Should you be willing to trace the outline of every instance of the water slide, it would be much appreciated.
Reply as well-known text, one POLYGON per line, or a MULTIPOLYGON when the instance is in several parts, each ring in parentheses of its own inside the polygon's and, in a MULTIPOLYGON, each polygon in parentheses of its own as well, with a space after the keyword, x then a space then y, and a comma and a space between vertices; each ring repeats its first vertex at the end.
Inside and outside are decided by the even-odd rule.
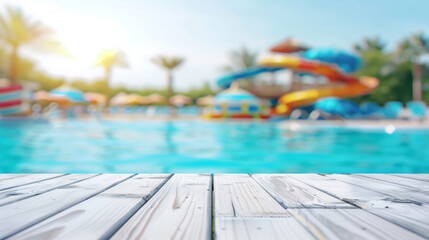
POLYGON ((335 65, 332 64, 309 60, 293 56, 279 55, 262 59, 259 63, 260 66, 267 68, 288 68, 300 72, 326 76, 331 82, 339 82, 343 84, 336 84, 331 87, 319 89, 313 89, 297 91, 283 95, 279 100, 279 104, 275 109, 275 113, 280 114, 289 114, 294 109, 301 106, 309 105, 324 97, 333 97, 346 98, 355 97, 368 94, 377 88, 379 84, 378 79, 371 77, 366 77, 357 78, 350 75, 346 74, 335 65))
POLYGON ((284 69, 283 67, 276 68, 268 67, 256 67, 254 68, 250 68, 243 71, 226 75, 218 79, 217 82, 218 86, 224 89, 229 88, 232 83, 236 80, 241 79, 249 79, 255 76, 263 73, 274 72, 284 69))

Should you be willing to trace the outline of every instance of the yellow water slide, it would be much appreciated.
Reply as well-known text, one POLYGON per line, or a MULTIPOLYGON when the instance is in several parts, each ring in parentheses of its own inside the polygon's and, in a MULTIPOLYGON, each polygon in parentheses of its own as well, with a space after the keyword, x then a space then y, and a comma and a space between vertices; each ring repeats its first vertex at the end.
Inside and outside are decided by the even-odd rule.
POLYGON ((335 65, 321 62, 308 60, 293 56, 277 55, 263 59, 259 62, 259 66, 287 68, 294 70, 294 71, 326 76, 331 82, 339 82, 331 87, 319 89, 302 90, 286 94, 280 97, 278 106, 275 109, 275 113, 280 114, 289 114, 294 109, 301 106, 309 105, 321 98, 328 97, 350 98, 368 94, 377 88, 379 84, 378 79, 366 76, 358 78, 346 74, 335 65))

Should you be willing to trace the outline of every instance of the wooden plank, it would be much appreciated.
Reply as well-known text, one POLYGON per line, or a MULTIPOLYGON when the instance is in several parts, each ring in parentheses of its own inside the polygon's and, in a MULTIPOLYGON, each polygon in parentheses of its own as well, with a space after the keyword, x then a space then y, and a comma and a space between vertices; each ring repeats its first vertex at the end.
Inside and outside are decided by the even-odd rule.
POLYGON ((0 207, 0 238, 5 238, 25 229, 56 214, 85 200, 99 193, 132 176, 129 174, 107 174, 105 175, 101 175, 73 184, 58 188, 54 190, 29 198, 0 207))
POLYGON ((368 178, 364 178, 353 175, 347 174, 326 174, 327 177, 335 179, 366 188, 375 191, 382 193, 388 194, 397 198, 401 199, 412 200, 418 202, 420 204, 425 203, 429 203, 429 196, 426 192, 417 190, 414 188, 410 188, 405 186, 401 186, 393 183, 385 182, 374 179, 368 178))
POLYGON ((255 174, 251 176, 272 196, 285 207, 290 208, 299 208, 303 207, 308 208, 355 208, 355 207, 339 199, 318 190, 291 177, 287 176, 287 174, 255 174))
POLYGON ((0 206, 1 206, 17 201, 49 191, 59 187, 65 186, 72 183, 95 176, 95 174, 73 174, 69 175, 65 175, 60 177, 48 179, 43 181, 36 182, 0 191, 0 206))
POLYGON ((9 179, 17 178, 26 176, 29 174, 0 174, 0 181, 4 180, 9 179))
POLYGON ((35 182, 42 181, 64 175, 65 174, 32 174, 30 175, 25 175, 20 177, 14 178, 5 179, 1 181, 0 182, 0 190, 4 190, 23 185, 28 184, 35 182))
POLYGON ((423 181, 429 182, 429 174, 392 174, 394 175, 405 178, 409 178, 423 181))
POLYGON ((216 174, 214 177, 214 212, 216 217, 233 217, 237 216, 242 217, 265 216, 289 216, 289 213, 252 178, 247 174, 216 174))
POLYGON ((423 181, 409 178, 404 178, 402 177, 389 174, 355 174, 353 175, 359 177, 359 176, 373 179, 377 179, 379 181, 383 182, 387 182, 403 186, 414 189, 418 191, 424 190, 425 191, 429 191, 429 186, 428 182, 423 181))
POLYGON ((293 217, 287 217, 215 217, 215 238, 220 240, 251 239, 274 239, 284 240, 291 239, 316 239, 302 224, 293 217))
POLYGON ((413 201, 395 198, 395 197, 354 185, 341 181, 320 175, 312 174, 290 174, 292 177, 310 185, 345 201, 360 207, 365 210, 390 221, 405 228, 424 236, 429 236, 429 225, 427 224, 429 217, 429 207, 425 204, 420 205, 413 201))
POLYGON ((174 176, 141 208, 112 236, 112 239, 210 239, 212 231, 211 226, 211 175, 182 174, 174 176))
POLYGON ((419 239, 424 239, 424 238, 379 217, 369 213, 361 209, 290 209, 289 211, 315 235, 320 239, 336 239, 340 240, 345 239, 384 239, 388 240, 419 239))
POLYGON ((37 224, 14 236, 9 239, 103 239, 106 234, 111 235, 111 231, 118 230, 114 227, 121 225, 139 209, 153 194, 167 178, 168 174, 137 175, 105 191, 62 212, 37 224))

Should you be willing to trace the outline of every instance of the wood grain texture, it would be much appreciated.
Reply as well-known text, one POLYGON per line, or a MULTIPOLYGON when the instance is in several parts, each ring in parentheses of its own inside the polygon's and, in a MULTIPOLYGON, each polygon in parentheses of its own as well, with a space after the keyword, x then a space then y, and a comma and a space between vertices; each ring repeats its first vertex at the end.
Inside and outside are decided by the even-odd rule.
POLYGON ((17 178, 26 176, 29 174, 0 174, 0 181, 4 180, 9 179, 17 178))
POLYGON ((99 193, 132 176, 129 174, 104 174, 73 184, 58 188, 54 190, 29 198, 0 207, 0 238, 4 238, 24 229, 66 209, 91 197, 99 193))
POLYGON ((292 176, 297 179, 334 196, 359 207, 365 210, 410 230, 422 236, 429 236, 429 225, 427 224, 429 220, 429 209, 428 205, 421 203, 404 199, 395 198, 395 197, 344 182, 338 180, 315 174, 292 174, 288 176, 292 176))
POLYGON ((112 230, 116 230, 115 226, 120 225, 132 215, 140 207, 144 204, 147 200, 169 176, 168 174, 149 174, 145 175, 137 175, 101 193, 33 226, 14 236, 10 239, 98 239, 102 238, 112 230))
MULTIPOLYGON (((424 181, 409 178, 405 178, 398 176, 387 174, 355 174, 354 176, 360 177, 364 177, 372 179, 376 179, 381 182, 387 182, 414 189, 416 191, 424 191, 429 192, 429 183, 424 181)), ((428 197, 429 199, 429 194, 428 197)))
POLYGON ((30 174, 32 175, 15 176, 17 177, 7 178, 0 181, 0 190, 10 189, 14 187, 32 183, 61 176, 65 174, 30 174))
POLYGON ((358 176, 347 174, 327 174, 326 177, 335 179, 366 188, 378 192, 387 194, 400 199, 406 199, 416 201, 423 203, 429 203, 429 195, 426 191, 421 191, 415 188, 412 188, 380 180, 368 178, 363 178, 358 176))
POLYGON ((247 174, 216 174, 214 177, 214 212, 216 217, 242 217, 265 216, 289 216, 289 213, 252 178, 247 174))
POLYGON ((255 174, 251 176, 272 196, 285 207, 290 208, 355 208, 355 207, 339 199, 318 190, 291 177, 286 174, 255 174))
POLYGON ((173 175, 165 185, 140 209, 113 235, 111 239, 210 239, 212 231, 211 230, 211 175, 179 174, 181 175, 173 175))
POLYGON ((405 178, 409 178, 423 181, 429 182, 429 174, 391 174, 393 175, 405 178))
POLYGON ((56 188, 60 187, 95 176, 95 174, 73 174, 69 175, 65 175, 60 177, 48 179, 43 181, 36 182, 0 191, 0 206, 1 206, 17 201, 33 196, 52 190, 56 188))
POLYGON ((379 217, 359 209, 290 209, 289 211, 315 235, 320 239, 336 239, 340 240, 345 239, 354 239, 358 240, 365 239, 374 239, 397 240, 424 239, 424 238, 379 217))
POLYGON ((290 217, 215 217, 215 238, 221 240, 234 240, 238 239, 249 240, 255 239, 256 240, 261 239, 274 240, 278 239, 281 240, 286 239, 284 240, 292 239, 290 240, 301 239, 316 239, 302 224, 293 217, 289 216, 290 217))

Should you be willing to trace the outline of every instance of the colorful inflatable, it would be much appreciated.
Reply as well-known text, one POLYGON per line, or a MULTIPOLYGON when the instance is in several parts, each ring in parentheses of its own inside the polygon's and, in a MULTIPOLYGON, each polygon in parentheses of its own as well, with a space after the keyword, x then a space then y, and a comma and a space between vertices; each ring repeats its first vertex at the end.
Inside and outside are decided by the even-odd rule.
POLYGON ((329 88, 319 89, 313 89, 298 91, 286 94, 279 99, 279 104, 275 109, 275 113, 282 114, 288 114, 295 108, 311 104, 321 98, 328 97, 333 97, 346 98, 355 97, 367 94, 374 90, 378 87, 379 83, 378 79, 371 77, 365 77, 357 78, 350 75, 346 74, 335 65, 330 64, 317 61, 314 61, 292 56, 280 55, 264 58, 259 63, 262 67, 281 68, 289 68, 299 72, 307 73, 326 76, 331 82, 338 82, 342 83, 329 88))
POLYGON ((22 110, 22 99, 21 101, 22 95, 22 89, 23 89, 21 85, 14 85, 12 86, 4 87, 0 88, 0 115, 16 114, 21 112, 22 110))
POLYGON ((233 84, 229 89, 225 90, 219 94, 215 97, 213 105, 210 110, 205 116, 205 118, 213 119, 222 118, 233 118, 250 119, 254 118, 258 119, 265 119, 269 118, 270 112, 270 104, 266 101, 260 99, 256 97, 250 93, 244 90, 233 84))

